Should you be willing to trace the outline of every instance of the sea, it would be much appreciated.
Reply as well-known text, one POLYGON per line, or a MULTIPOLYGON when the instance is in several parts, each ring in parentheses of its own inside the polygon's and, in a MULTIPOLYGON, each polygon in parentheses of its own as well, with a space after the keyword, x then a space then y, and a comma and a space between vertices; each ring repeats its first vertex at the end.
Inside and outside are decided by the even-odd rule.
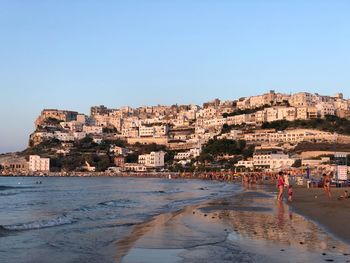
POLYGON ((146 222, 159 215, 180 210, 187 206, 199 204, 210 200, 232 195, 240 189, 237 185, 214 181, 155 178, 77 177, 0 177, 0 262, 33 262, 37 263, 44 262, 115 262, 114 257, 118 252, 117 244, 137 226, 146 222))

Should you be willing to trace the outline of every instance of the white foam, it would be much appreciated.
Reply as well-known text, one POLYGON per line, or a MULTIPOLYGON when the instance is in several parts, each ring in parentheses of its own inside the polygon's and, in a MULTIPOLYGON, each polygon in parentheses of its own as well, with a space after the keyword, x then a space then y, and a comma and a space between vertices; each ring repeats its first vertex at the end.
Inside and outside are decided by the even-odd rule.
POLYGON ((1 227, 6 230, 11 230, 15 231, 28 230, 45 228, 74 223, 76 221, 71 218, 72 217, 65 216, 61 216, 53 219, 43 220, 41 220, 27 223, 10 225, 5 225, 1 227))

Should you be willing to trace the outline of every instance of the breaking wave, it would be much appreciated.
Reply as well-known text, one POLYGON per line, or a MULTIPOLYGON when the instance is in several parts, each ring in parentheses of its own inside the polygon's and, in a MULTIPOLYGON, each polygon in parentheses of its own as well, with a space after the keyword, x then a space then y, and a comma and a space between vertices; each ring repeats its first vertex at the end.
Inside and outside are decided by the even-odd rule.
POLYGON ((98 205, 103 206, 108 206, 119 207, 123 207, 130 206, 133 202, 131 200, 125 199, 120 199, 118 200, 114 200, 102 202, 98 203, 98 205))
POLYGON ((27 223, 10 225, 6 225, 0 226, 0 229, 4 230, 17 231, 29 230, 46 228, 51 227, 69 224, 75 223, 77 221, 72 218, 68 216, 64 215, 65 216, 60 216, 56 218, 45 220, 40 220, 27 223))

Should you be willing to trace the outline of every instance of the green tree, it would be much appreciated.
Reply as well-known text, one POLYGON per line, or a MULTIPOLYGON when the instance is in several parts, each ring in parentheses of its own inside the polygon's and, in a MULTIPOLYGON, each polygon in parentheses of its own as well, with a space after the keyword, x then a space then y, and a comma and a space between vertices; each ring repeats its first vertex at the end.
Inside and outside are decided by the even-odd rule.
POLYGON ((293 163, 292 167, 297 168, 301 167, 302 163, 303 162, 299 159, 297 159, 296 161, 295 159, 294 165, 293 163))

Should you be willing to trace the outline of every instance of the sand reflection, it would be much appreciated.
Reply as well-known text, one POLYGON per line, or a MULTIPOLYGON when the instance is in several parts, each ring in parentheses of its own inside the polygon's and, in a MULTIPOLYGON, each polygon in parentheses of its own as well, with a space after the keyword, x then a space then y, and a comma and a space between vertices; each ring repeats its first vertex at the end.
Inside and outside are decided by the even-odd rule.
POLYGON ((191 261, 200 255, 207 258, 213 255, 217 255, 217 251, 223 251, 220 257, 229 257, 233 260, 248 258, 246 262, 254 262, 255 254, 264 253, 267 258, 266 262, 280 262, 275 248, 283 246, 295 250, 294 255, 302 253, 306 259, 316 255, 322 256, 321 252, 329 251, 333 256, 343 256, 343 253, 349 253, 348 246, 329 235, 312 222, 297 214, 293 213, 285 203, 276 201, 271 195, 259 190, 250 190, 227 199, 208 203, 200 206, 186 208, 178 212, 161 215, 146 223, 136 226, 129 235, 117 243, 117 252, 116 261, 120 262, 133 249, 162 249, 185 249, 184 258, 191 261), (275 257, 276 261, 269 261, 271 253, 275 257))

